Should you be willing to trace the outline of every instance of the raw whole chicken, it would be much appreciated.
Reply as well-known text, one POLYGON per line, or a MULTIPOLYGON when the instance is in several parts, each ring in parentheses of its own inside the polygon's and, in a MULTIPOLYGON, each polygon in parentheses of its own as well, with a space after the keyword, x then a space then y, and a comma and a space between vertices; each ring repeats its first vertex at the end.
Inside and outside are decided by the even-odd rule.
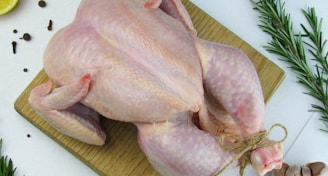
MULTIPOLYGON (((103 145, 106 137, 99 124, 99 117, 102 116, 119 121, 130 122, 137 126, 139 144, 149 161, 160 174, 172 176, 176 175, 201 176, 212 175, 222 168, 235 156, 236 152, 223 149, 218 140, 218 136, 224 133, 232 134, 244 139, 264 129, 264 103, 261 87, 255 69, 247 56, 236 48, 199 39, 188 14, 180 0, 82 0, 74 21, 56 33, 49 43, 44 54, 44 69, 52 81, 38 86, 31 91, 29 101, 36 112, 57 130, 81 141, 95 145, 103 145)), ((282 164, 282 144, 259 148, 251 152, 252 167, 261 175, 275 168, 280 168, 282 164)))

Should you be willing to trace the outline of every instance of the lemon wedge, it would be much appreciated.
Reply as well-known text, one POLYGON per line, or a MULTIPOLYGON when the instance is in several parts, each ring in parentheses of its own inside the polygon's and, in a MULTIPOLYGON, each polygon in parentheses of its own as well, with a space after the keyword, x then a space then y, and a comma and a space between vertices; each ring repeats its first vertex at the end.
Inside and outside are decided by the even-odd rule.
POLYGON ((6 14, 7 13, 13 9, 15 7, 19 0, 0 0, 0 15, 6 14))

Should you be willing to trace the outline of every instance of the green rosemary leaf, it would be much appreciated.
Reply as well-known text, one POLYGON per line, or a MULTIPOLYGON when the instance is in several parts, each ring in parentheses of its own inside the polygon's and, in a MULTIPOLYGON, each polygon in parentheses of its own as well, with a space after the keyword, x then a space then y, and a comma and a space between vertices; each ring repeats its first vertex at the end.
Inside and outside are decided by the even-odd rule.
MULTIPOLYGON (((312 105, 312 111, 321 113, 321 119, 324 123, 325 127, 328 129, 328 79, 327 81, 328 73, 328 51, 326 51, 327 40, 323 40, 321 26, 322 28, 323 20, 318 18, 314 8, 309 8, 306 10, 301 9, 310 27, 309 29, 305 25, 301 24, 302 32, 294 32, 293 25, 290 14, 286 13, 285 7, 285 3, 280 0, 249 0, 254 4, 254 9, 259 12, 260 23, 259 28, 263 30, 267 34, 271 35, 272 39, 264 48, 269 52, 278 55, 279 59, 289 64, 290 69, 297 74, 298 83, 304 86, 308 91, 304 93, 315 98, 320 103, 312 105), (314 66, 310 60, 314 61, 316 63, 314 66), (306 38, 309 40, 304 40, 306 38)), ((328 132, 327 130, 321 129, 323 131, 328 132)))
POLYGON ((13 165, 13 161, 9 158, 7 157, 9 156, 3 156, 1 155, 2 143, 2 139, 0 139, 0 176, 14 176, 14 174, 16 170, 13 165))
POLYGON ((323 19, 321 18, 318 24, 318 19, 314 8, 309 8, 308 11, 302 10, 304 11, 302 11, 307 20, 310 25, 312 31, 307 30, 303 25, 302 27, 303 29, 307 35, 307 37, 311 40, 312 44, 306 44, 311 48, 310 52, 314 58, 313 60, 317 61, 321 66, 322 69, 327 75, 328 71, 328 65, 327 61, 328 57, 328 51, 324 53, 327 42, 327 40, 323 40, 322 37, 322 33, 321 29, 322 27, 323 19))
MULTIPOLYGON (((319 120, 326 122, 326 125, 328 121, 328 119, 327 118, 323 118, 319 120)), ((328 128, 328 125, 325 126, 327 126, 328 128)))
POLYGON ((325 108, 321 106, 313 104, 312 107, 315 108, 311 111, 315 111, 320 112, 325 110, 325 108))
MULTIPOLYGON (((310 43, 306 41, 304 41, 304 44, 308 45, 306 46, 310 48, 309 50, 314 57, 318 57, 316 55, 316 50, 315 52, 316 49, 317 48, 310 43)), ((305 34, 304 36, 306 37, 305 34)))
POLYGON ((2 156, 1 152, 2 146, 2 139, 0 139, 0 158, 2 156))
MULTIPOLYGON (((320 129, 322 131, 328 133, 328 130, 320 129)), ((326 125, 326 128, 328 128, 328 125, 326 125)), ((328 122, 324 122, 327 123, 328 123, 328 122)))

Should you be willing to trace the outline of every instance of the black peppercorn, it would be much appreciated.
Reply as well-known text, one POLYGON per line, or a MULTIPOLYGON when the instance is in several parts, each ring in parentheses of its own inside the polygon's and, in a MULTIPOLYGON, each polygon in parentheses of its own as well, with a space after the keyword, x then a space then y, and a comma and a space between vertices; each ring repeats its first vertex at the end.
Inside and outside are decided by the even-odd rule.
POLYGON ((43 8, 43 7, 47 7, 45 6, 47 5, 45 1, 41 0, 38 2, 38 5, 43 8))
POLYGON ((26 41, 30 41, 31 39, 31 35, 27 33, 24 33, 22 39, 24 39, 26 41))

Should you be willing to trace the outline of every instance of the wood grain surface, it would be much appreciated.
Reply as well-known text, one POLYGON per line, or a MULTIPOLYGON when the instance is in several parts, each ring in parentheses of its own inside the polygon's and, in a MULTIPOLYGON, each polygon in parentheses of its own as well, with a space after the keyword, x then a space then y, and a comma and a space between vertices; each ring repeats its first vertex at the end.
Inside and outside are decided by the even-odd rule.
MULTIPOLYGON (((101 175, 158 175, 158 173, 153 169, 140 149, 137 142, 137 130, 135 126, 129 123, 119 122, 107 119, 101 119, 103 130, 104 128, 108 136, 105 146, 99 147, 85 144, 66 136, 56 131, 37 115, 33 111, 28 103, 28 97, 31 89, 40 84, 50 80, 42 69, 35 78, 22 93, 15 102, 15 109, 26 119, 82 161, 101 175)), ((187 0, 182 0, 188 10, 198 32, 198 36, 204 39, 231 45, 239 48, 245 52, 251 59, 258 73, 261 83, 266 102, 268 101, 280 84, 284 77, 284 72, 274 64, 250 46, 198 8, 187 0)))

